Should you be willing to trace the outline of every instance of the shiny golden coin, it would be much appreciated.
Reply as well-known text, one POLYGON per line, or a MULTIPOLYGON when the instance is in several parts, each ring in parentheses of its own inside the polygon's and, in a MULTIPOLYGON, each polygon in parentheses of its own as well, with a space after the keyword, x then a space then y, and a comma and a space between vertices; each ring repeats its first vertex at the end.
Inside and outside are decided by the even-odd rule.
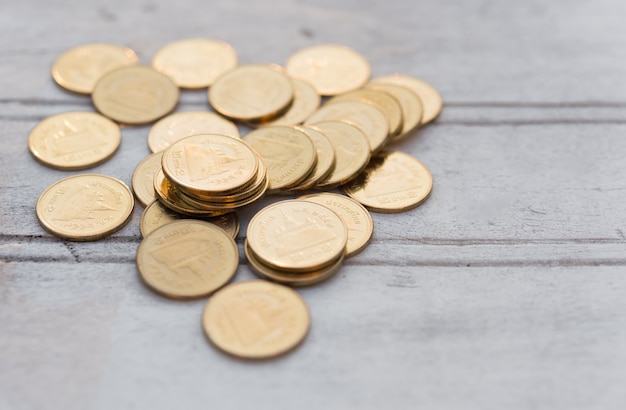
POLYGON ((133 196, 129 188, 121 181, 109 176, 94 174, 80 174, 61 179, 46 189, 39 198, 36 207, 38 219, 43 227, 51 233, 60 237, 75 241, 90 241, 100 239, 118 230, 128 222, 132 213, 134 202, 133 196))
POLYGON ((296 185, 305 178, 313 169, 317 162, 317 152, 314 144, 307 134, 293 127, 283 126, 270 126, 260 128, 249 133, 242 138, 261 156, 267 167, 270 190, 284 189, 296 185))
POLYGON ((269 205, 258 212, 249 223, 246 236, 250 247, 256 256, 266 264, 278 269, 293 272, 306 272, 328 264, 336 259, 345 252, 347 237, 347 230, 340 218, 328 208, 311 202, 298 200, 286 200, 269 205))
POLYGON ((181 199, 181 194, 173 184, 172 184, 165 176, 161 167, 155 174, 154 185, 155 192, 158 198, 166 207, 175 212, 194 217, 208 217, 219 216, 229 211, 227 210, 209 210, 201 209, 191 206, 181 199))
POLYGON ((336 102, 324 105, 317 112, 307 119, 306 124, 313 124, 323 121, 347 121, 355 125, 364 133, 368 140, 372 152, 376 152, 380 150, 388 140, 389 134, 389 124, 387 119, 382 111, 372 104, 364 101, 336 101, 336 102))
POLYGON ((388 122, 390 138, 397 135, 402 131, 403 122, 401 105, 395 97, 381 88, 370 86, 336 96, 330 99, 326 104, 342 101, 358 101, 370 103, 381 110, 386 117, 388 122))
POLYGON ((353 49, 340 45, 328 44, 314 46, 302 49, 293 54, 288 60, 285 66, 288 73, 293 76, 302 78, 313 84, 319 94, 327 96, 340 94, 360 88, 367 82, 370 76, 370 66, 366 59, 353 49))
POLYGON ((143 206, 146 206, 151 203, 156 199, 156 194, 154 188, 154 177, 156 173, 161 167, 162 153, 158 152, 150 155, 140 162, 134 170, 132 178, 132 187, 136 197, 143 206))
POLYGON ((216 78, 237 66, 237 55, 233 48, 225 42, 205 39, 186 39, 167 44, 157 52, 152 61, 152 66, 157 70, 171 77, 178 87, 193 89, 208 87, 213 84, 216 78))
POLYGON ((255 179, 258 169, 258 158, 252 149, 243 141, 228 136, 216 134, 200 134, 187 137, 175 143, 164 152, 162 162, 163 171, 170 180, 180 189, 187 192, 214 193, 224 194, 242 189, 250 184, 255 179))
POLYGON ((216 111, 225 116, 233 119, 245 121, 265 121, 287 110, 294 97, 293 83, 289 76, 279 67, 266 64, 251 64, 238 67, 220 76, 210 88, 208 94, 208 98, 211 105, 216 111))
POLYGON ((358 202, 346 196, 332 193, 318 193, 299 197, 299 199, 318 203, 327 207, 337 214, 345 224, 348 231, 348 236, 346 248, 346 257, 352 256, 358 253, 366 247, 372 236, 374 227, 372 218, 369 212, 358 202))
POLYGON ((313 124, 313 125, 322 131, 331 142, 334 148, 336 161, 332 172, 328 178, 322 181, 318 182, 317 186, 324 187, 330 187, 345 183, 356 177, 366 166, 370 157, 370 150, 368 141, 364 134, 355 126, 346 122, 334 121, 327 121, 313 124))
POLYGON ((176 142, 188 136, 199 134, 219 134, 231 136, 236 138, 240 137, 239 131, 236 125, 232 122, 214 113, 203 111, 196 112, 180 112, 171 114, 161 119, 153 125, 148 135, 148 144, 151 151, 156 152, 163 151, 176 142))
POLYGON ((157 120, 170 112, 176 107, 179 97, 179 89, 169 77, 147 66, 137 65, 116 69, 106 74, 97 82, 92 95, 93 104, 100 113, 116 121, 126 124, 145 124, 157 120))
POLYGON ((237 357, 248 359, 266 359, 281 355, 293 349, 303 341, 310 327, 310 313, 304 300, 292 289, 265 281, 258 280, 234 283, 225 287, 211 297, 205 306, 202 319, 204 329, 209 340, 217 347, 227 353, 237 357))
POLYGON ((232 278, 238 267, 239 257, 237 245, 225 231, 207 222, 188 219, 176 221, 158 228, 144 238, 137 249, 136 263, 141 277, 150 288, 167 297, 178 299, 190 299, 206 296, 223 286, 232 278))
MULTIPOLYGON (((160 201, 156 200, 147 206, 143 212, 140 221, 140 231, 143 238, 156 229, 164 225, 183 219, 188 219, 189 217, 172 211, 160 202, 160 201)), ((202 219, 207 222, 211 223, 221 228, 234 239, 238 234, 240 225, 238 216, 236 212, 231 212, 217 217, 202 219)))
POLYGON ((317 163, 314 172, 310 173, 305 179, 292 189, 297 190, 305 190, 315 186, 318 182, 327 178, 331 173, 335 165, 335 153, 333 145, 320 129, 310 125, 307 125, 296 128, 306 133, 311 139, 316 147, 317 157, 317 163))
POLYGON ((313 86, 309 83, 298 79, 292 78, 294 90, 294 98, 292 103, 286 112, 278 117, 266 123, 252 124, 253 125, 284 125, 286 126, 300 124, 318 109, 320 104, 321 99, 313 86))
POLYGON ((344 187, 346 194, 373 211, 384 213, 393 213, 402 212, 414 208, 419 205, 429 196, 432 189, 433 180, 430 171, 420 162, 412 156, 402 152, 382 152, 373 157, 363 173, 344 187))
POLYGON ((344 258, 343 254, 336 260, 327 266, 318 268, 312 271, 303 273, 289 273, 284 271, 278 270, 266 265, 260 260, 257 257, 249 247, 246 239, 244 246, 245 255, 252 269, 259 277, 288 286, 308 286, 319 283, 327 279, 339 270, 343 263, 344 258))
POLYGON ((67 50, 57 58, 52 67, 52 76, 56 83, 67 90, 78 93, 89 94, 93 92, 96 83, 103 75, 113 70, 124 66, 137 64, 138 59, 135 53, 129 48, 108 44, 95 43, 93 44, 86 44, 67 50))
POLYGON ((67 112, 49 117, 40 122, 30 133, 28 142, 30 151, 35 158, 44 164, 63 170, 77 170, 92 167, 105 161, 112 156, 119 146, 121 141, 121 133, 118 125, 106 118, 98 114, 89 112, 67 112))
POLYGON ((376 87, 383 89, 395 97, 401 105, 403 116, 403 124, 401 133, 394 137, 392 137, 392 141, 397 141, 404 137, 416 129, 422 120, 424 109, 421 101, 417 94, 407 87, 394 84, 380 83, 376 83, 376 87))
POLYGON ((443 105, 441 96, 437 90, 429 84, 417 78, 401 74, 394 74, 386 76, 379 77, 371 81, 371 84, 390 84, 403 86, 408 88, 417 94, 423 105, 424 110, 421 124, 425 124, 434 120, 440 113, 443 105))

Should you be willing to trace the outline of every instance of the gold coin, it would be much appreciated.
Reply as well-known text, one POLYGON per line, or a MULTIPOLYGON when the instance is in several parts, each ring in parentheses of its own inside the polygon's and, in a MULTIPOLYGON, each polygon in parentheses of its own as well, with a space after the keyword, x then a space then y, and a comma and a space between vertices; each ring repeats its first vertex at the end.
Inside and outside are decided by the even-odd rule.
POLYGON ((332 187, 346 182, 354 178, 364 169, 368 162, 370 157, 370 150, 368 141, 364 134, 355 126, 347 122, 333 121, 326 121, 312 124, 322 131, 331 142, 334 148, 336 161, 332 172, 328 178, 322 181, 318 182, 317 186, 324 187, 332 187))
POLYGON ((237 66, 237 56, 233 48, 225 42, 205 39, 186 39, 167 44, 157 52, 152 61, 152 66, 157 70, 171 77, 174 82, 181 88, 195 89, 208 87, 222 74, 237 66))
MULTIPOLYGON (((160 201, 156 200, 144 209, 140 221, 140 231, 143 238, 156 229, 162 226, 181 219, 186 219, 190 218, 172 211, 160 202, 160 201)), ((234 239, 237 235, 239 231, 239 219, 236 212, 231 212, 217 217, 202 219, 221 228, 234 239)))
POLYGON ((266 264, 278 269, 293 272, 305 272, 326 266, 345 252, 347 237, 347 229, 339 217, 329 209, 321 205, 310 202, 298 200, 286 200, 269 205, 258 212, 249 223, 246 236, 250 247, 256 256, 266 264))
POLYGON ((358 202, 346 196, 332 193, 317 193, 299 197, 299 199, 318 203, 327 207, 337 214, 345 224, 348 231, 348 236, 346 248, 346 257, 352 256, 358 253, 367 246, 372 236, 374 227, 372 218, 369 212, 358 202))
POLYGON ((53 78, 57 84, 66 89, 73 92, 85 94, 89 94, 93 92, 96 83, 103 75, 117 68, 129 65, 133 65, 137 63, 138 59, 135 53, 129 48, 108 44, 93 43, 95 44, 85 44, 68 50, 59 56, 53 64, 51 72, 53 78))
POLYGON ((161 167, 161 161, 162 153, 158 152, 150 155, 140 162, 135 169, 132 176, 132 187, 136 197, 144 207, 153 202, 156 198, 156 194, 154 188, 154 177, 156 173, 161 167))
POLYGON ((205 332, 209 340, 221 350, 236 357, 248 359, 266 359, 281 355, 293 349, 303 341, 310 327, 310 313, 304 300, 292 289, 265 281, 257 280, 234 283, 225 287, 211 297, 205 306, 202 319, 205 332))
POLYGON ((402 114, 402 109, 397 99, 389 93, 382 89, 374 86, 370 86, 336 96, 330 99, 326 104, 342 101, 360 101, 369 103, 380 109, 387 119, 389 128, 389 133, 391 137, 398 135, 402 130, 403 121, 402 114))
POLYGON ((406 211, 419 205, 429 196, 432 189, 433 180, 430 171, 420 162, 410 155, 397 151, 391 152, 382 152, 373 157, 363 173, 344 187, 346 194, 373 211, 384 213, 394 213, 406 211))
POLYGON ((191 206, 181 199, 181 194, 171 182, 166 178, 161 167, 155 174, 154 184, 155 192, 158 198, 166 207, 175 212, 190 216, 198 217, 206 217, 219 216, 229 211, 226 210, 209 210, 201 209, 191 206))
POLYGON ((389 123, 383 112, 378 108, 372 104, 364 101, 337 101, 333 103, 326 104, 306 120, 306 124, 313 124, 323 121, 347 121, 355 125, 364 133, 368 140, 371 148, 371 152, 376 152, 382 148, 387 141, 389 134, 389 123))
POLYGON ((393 84, 380 83, 376 83, 376 87, 384 89, 398 100, 402 109, 403 117, 403 124, 401 133, 394 137, 392 137, 392 141, 397 141, 404 137, 416 129, 422 120, 424 109, 421 101, 417 94, 407 87, 393 84))
POLYGON ((187 137, 175 143, 164 152, 162 160, 163 171, 170 180, 180 189, 187 192, 199 191, 201 193, 226 193, 235 191, 249 185, 255 179, 258 169, 258 159, 253 150, 242 140, 219 134, 200 134, 187 137))
POLYGON ((236 272, 239 260, 238 249, 233 239, 223 230, 207 222, 188 219, 183 219, 158 228, 144 238, 137 249, 136 263, 141 277, 148 286, 156 292, 168 297, 178 299, 188 299, 202 297, 210 294, 228 282, 236 272))
POLYGON ((121 133, 118 125, 106 118, 98 114, 89 112, 67 112, 49 117, 40 122, 31 132, 29 136, 29 149, 33 156, 42 163, 63 170, 77 170, 92 167, 105 161, 112 156, 119 146, 121 141, 121 133))
POLYGON ((441 96, 437 90, 429 84, 417 78, 401 74, 393 74, 387 76, 379 77, 371 81, 371 84, 377 85, 380 84, 390 84, 403 86, 408 88, 418 95, 422 103, 424 110, 421 124, 425 124, 431 122, 438 116, 442 109, 442 100, 441 96))
POLYGON ((294 89, 294 98, 292 103, 289 107, 287 111, 278 117, 266 123, 252 124, 256 126, 261 125, 284 125, 286 126, 300 124, 305 120, 319 108, 321 98, 313 86, 309 83, 298 79, 292 78, 292 81, 294 89))
POLYGON ((196 134, 221 134, 239 138, 240 134, 236 125, 230 121, 212 112, 201 111, 197 112, 180 112, 171 114, 161 119, 153 125, 148 135, 148 146, 152 152, 157 152, 162 151, 181 139, 196 134))
POLYGON ((216 111, 227 117, 244 121, 263 121, 280 114, 289 107, 293 99, 294 94, 292 81, 282 69, 274 65, 262 64, 251 64, 240 66, 220 76, 210 88, 208 94, 208 98, 211 105, 216 111))
POLYGON ((293 54, 288 60, 285 66, 288 73, 293 76, 302 78, 313 84, 319 94, 327 96, 339 94, 360 88, 367 82, 370 76, 370 66, 366 59, 353 49, 340 45, 328 44, 314 46, 302 49, 293 54))
POLYGON ((288 188, 300 183, 313 169, 317 162, 317 154, 315 145, 306 133, 293 127, 283 126, 267 126, 250 132, 242 138, 261 156, 266 165, 269 181, 269 190, 275 190, 288 188))
POLYGON ((106 74, 97 82, 92 95, 93 104, 100 113, 116 121, 126 124, 145 124, 157 120, 170 112, 176 107, 179 97, 179 89, 169 77, 147 66, 135 65, 116 69, 106 74))
POLYGON ((296 128, 306 133, 311 139, 316 147, 317 157, 317 163, 314 172, 310 173, 305 179, 292 189, 297 190, 305 190, 315 186, 318 182, 327 178, 332 171, 335 165, 335 154, 333 145, 320 129, 310 125, 307 125, 296 128))
POLYGON ((60 237, 75 241, 90 241, 100 239, 116 231, 122 227, 129 221, 134 205, 133 195, 128 187, 121 181, 115 178, 103 175, 93 174, 79 174, 59 180, 46 189, 39 197, 36 208, 38 218, 41 224, 47 231, 60 237))

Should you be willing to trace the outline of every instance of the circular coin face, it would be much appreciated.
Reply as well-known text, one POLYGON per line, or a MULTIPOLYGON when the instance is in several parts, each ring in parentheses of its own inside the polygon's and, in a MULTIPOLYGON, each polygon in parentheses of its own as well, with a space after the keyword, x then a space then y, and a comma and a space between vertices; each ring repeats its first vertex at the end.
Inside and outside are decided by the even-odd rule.
POLYGON ((101 163, 110 158, 120 145, 121 137, 119 126, 112 121, 98 114, 89 112, 67 112, 49 117, 40 122, 31 132, 29 136, 29 149, 33 156, 41 162, 52 167, 64 170, 76 170, 88 168, 101 163))
POLYGON ((148 135, 148 144, 151 151, 156 152, 162 151, 181 139, 192 135, 201 134, 219 134, 231 136, 237 138, 240 136, 237 126, 232 122, 214 113, 198 111, 200 112, 180 112, 171 114, 161 119, 153 125, 148 135))
POLYGON ((433 181, 430 171, 419 161, 406 153, 396 151, 394 152, 382 152, 373 157, 363 173, 344 187, 344 191, 351 197, 373 211, 384 213, 394 213, 406 211, 420 205, 429 195, 432 189, 433 181))
POLYGON ((233 48, 225 42, 205 39, 186 39, 167 44, 157 52, 152 61, 152 66, 157 70, 171 77, 178 87, 193 89, 209 87, 217 77, 237 66, 237 56, 233 48))
POLYGON ((290 351, 303 341, 310 326, 310 315, 307 305, 301 297, 290 288, 265 281, 252 281, 240 282, 226 286, 210 298, 205 307, 202 320, 204 329, 209 340, 221 350, 234 356, 247 359, 265 359, 275 357, 290 351))
POLYGON ((377 83, 375 87, 383 89, 396 98, 400 104, 403 116, 403 124, 401 133, 391 139, 396 141, 404 137, 417 128, 422 120, 424 109, 421 101, 417 94, 407 87, 395 84, 377 83))
POLYGON ((302 49, 293 54, 288 60, 285 66, 288 73, 293 76, 302 78, 313 84, 319 94, 327 96, 340 94, 360 88, 368 81, 370 74, 370 66, 366 59, 354 50, 344 46, 331 44, 314 46, 302 49))
POLYGON ((236 272, 238 265, 238 249, 233 239, 223 230, 207 222, 188 219, 184 219, 159 227, 144 238, 137 250, 137 267, 141 277, 150 288, 165 296, 177 299, 190 299, 208 295, 227 283, 236 272))
POLYGON ((328 208, 312 202, 297 200, 288 200, 275 203, 262 209, 253 217, 248 226, 246 236, 250 247, 256 256, 266 264, 278 269, 294 272, 310 271, 325 266, 334 261, 345 252, 347 237, 347 230, 340 218, 328 208))
POLYGON ((52 76, 56 83, 67 90, 78 93, 89 94, 93 92, 96 83, 103 75, 117 68, 129 65, 133 65, 137 63, 138 59, 135 53, 131 49, 110 44, 103 44, 96 43, 92 44, 86 44, 67 50, 57 58, 52 67, 52 76))
POLYGON ((103 76, 97 83, 92 95, 92 101, 98 111, 109 118, 124 124, 145 124, 156 120, 167 114, 174 109, 178 102, 179 96, 179 89, 169 77, 147 66, 136 65, 116 69, 103 76))
POLYGON ((208 98, 212 107, 221 114, 227 117, 244 121, 262 121, 278 115, 289 107, 293 99, 294 94, 292 80, 278 67, 272 65, 256 64, 251 64, 238 67, 220 76, 210 88, 208 94, 208 98))
POLYGON ((366 247, 370 240, 373 233, 373 221, 369 212, 358 202, 346 196, 332 193, 318 193, 299 197, 298 199, 314 202, 326 206, 338 215, 344 223, 348 231, 348 236, 346 248, 346 258, 356 254, 366 247))
POLYGON ((298 79, 292 78, 292 81, 294 89, 294 100, 285 113, 263 125, 294 125, 302 123, 305 120, 318 109, 321 99, 313 86, 309 83, 298 79))
POLYGON ((47 231, 60 237, 75 241, 90 241, 100 239, 118 230, 129 221, 134 205, 134 201, 131 191, 122 181, 108 176, 95 174, 80 174, 61 179, 46 189, 39 198, 36 208, 38 218, 41 224, 47 231))
POLYGON ((156 194, 154 188, 154 177, 156 173, 161 167, 162 153, 158 152, 150 155, 140 162, 135 169, 132 178, 132 187, 136 197, 143 206, 146 206, 151 203, 156 199, 156 194))

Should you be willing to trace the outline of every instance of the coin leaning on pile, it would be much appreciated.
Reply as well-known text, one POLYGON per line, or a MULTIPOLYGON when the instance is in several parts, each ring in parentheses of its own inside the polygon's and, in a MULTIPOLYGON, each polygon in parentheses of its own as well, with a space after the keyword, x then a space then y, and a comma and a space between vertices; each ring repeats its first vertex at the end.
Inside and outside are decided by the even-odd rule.
MULTIPOLYGON (((150 154, 136 166, 132 176, 132 189, 138 202, 145 207, 140 223, 142 240, 137 251, 137 269, 144 283, 157 294, 175 299, 210 297, 201 320, 209 341, 225 353, 241 358, 258 359, 274 357, 293 349, 307 336, 311 318, 304 300, 288 287, 314 285, 332 276, 346 260, 366 248, 375 227, 370 212, 395 213, 415 208, 430 196, 433 179, 427 167, 409 154, 388 149, 387 145, 408 137, 420 127, 434 120, 442 109, 441 97, 435 88, 420 79, 399 73, 370 79, 371 67, 363 56, 349 47, 331 44, 311 46, 294 52, 283 67, 273 64, 239 64, 235 50, 226 42, 198 38, 175 41, 159 49, 148 66, 139 64, 136 53, 128 48, 107 44, 85 44, 66 51, 53 64, 52 77, 58 85, 74 93, 90 95, 96 112, 59 113, 40 122, 29 134, 29 150, 39 163, 59 170, 74 171, 93 167, 113 157, 121 142, 120 126, 153 124, 146 137, 150 154), (278 194, 298 197, 273 203, 259 210, 247 225, 243 250, 251 270, 263 280, 227 284, 238 270, 239 250, 234 240, 240 230, 236 210, 269 195, 278 194), (175 112, 182 89, 208 89, 207 100, 214 111, 175 112), (340 187, 346 195, 321 191, 340 187), (240 135, 240 128, 253 130, 240 135)), ((130 189, 121 181, 104 175, 85 174, 66 177, 42 192, 36 208, 42 227, 53 234, 74 241, 98 240, 122 228, 129 220, 135 203, 130 189)))

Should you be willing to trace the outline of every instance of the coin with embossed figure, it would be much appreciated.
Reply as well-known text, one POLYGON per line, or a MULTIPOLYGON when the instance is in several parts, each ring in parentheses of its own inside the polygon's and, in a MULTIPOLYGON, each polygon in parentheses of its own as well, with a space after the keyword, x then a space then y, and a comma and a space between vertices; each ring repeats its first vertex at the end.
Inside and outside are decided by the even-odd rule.
POLYGON ((157 152, 162 151, 181 139, 192 135, 213 133, 226 135, 238 138, 240 135, 237 126, 232 122, 217 114, 205 111, 199 111, 195 112, 179 112, 168 115, 157 122, 153 125, 148 135, 148 146, 152 152, 157 152))
POLYGON ((400 104, 403 115, 403 124, 401 132, 397 135, 391 138, 393 141, 397 141, 405 137, 417 128, 422 120, 424 109, 421 100, 417 94, 407 87, 396 84, 376 83, 375 87, 383 89, 396 98, 400 104))
POLYGON ((75 241, 90 241, 100 239, 118 230, 128 222, 132 213, 134 202, 133 196, 129 188, 121 181, 112 177, 96 174, 79 174, 59 180, 46 189, 39 197, 36 208, 38 218, 41 224, 47 231, 60 237, 75 241))
POLYGON ((404 86, 410 89, 418 95, 423 105, 424 110, 421 124, 425 124, 431 122, 438 116, 442 109, 442 98, 438 91, 431 85, 420 79, 402 74, 393 74, 390 75, 379 77, 371 81, 371 84, 375 85, 380 83, 404 86))
POLYGON ((57 58, 52 67, 52 76, 56 83, 67 90, 78 93, 89 94, 93 92, 96 83, 103 75, 117 68, 129 65, 133 65, 137 63, 138 59, 134 51, 128 48, 110 44, 98 43, 86 44, 75 47, 66 51, 57 58))
POLYGON ((341 45, 327 44, 308 47, 295 52, 288 60, 285 66, 288 73, 293 76, 302 78, 313 84, 319 94, 327 96, 339 94, 357 89, 365 84, 370 76, 370 67, 368 62, 361 54, 350 48, 341 45))
POLYGON ((315 203, 299 200, 286 200, 269 205, 258 212, 249 222, 246 236, 250 247, 256 256, 266 264, 276 269, 292 272, 305 272, 324 267, 329 265, 345 252, 347 237, 347 231, 345 225, 337 215, 326 207, 315 203))
POLYGON ((112 156, 119 146, 121 141, 121 133, 118 125, 112 121, 96 113, 86 112, 68 112, 47 117, 32 129, 28 142, 30 151, 35 158, 41 162, 52 167, 63 170, 76 170, 88 168, 102 163, 112 156))
POLYGON ((171 77, 178 87, 193 89, 209 87, 221 74, 237 67, 237 55, 233 48, 225 42, 206 39, 195 38, 197 39, 186 39, 173 42, 166 45, 157 52, 152 61, 152 66, 157 70, 171 77))
POLYGON ((352 256, 358 253, 366 247, 372 236, 374 227, 372 218, 369 212, 358 202, 346 196, 332 193, 317 193, 299 197, 299 199, 318 203, 327 207, 337 214, 345 224, 348 231, 348 236, 346 248, 346 257, 352 256))
POLYGON ((179 97, 179 89, 169 77, 147 66, 135 65, 116 69, 106 74, 97 82, 92 95, 93 104, 100 113, 118 122, 132 125, 149 123, 158 119, 169 113, 176 107, 179 97))
POLYGON ((318 109, 321 99, 319 95, 311 84, 300 79, 292 78, 292 81, 294 89, 294 98, 292 103, 286 112, 278 117, 268 122, 252 124, 256 126, 263 125, 294 125, 302 123, 305 120, 318 109))
POLYGON ((223 286, 232 278, 238 267, 238 250, 233 238, 220 228, 208 222, 189 219, 183 219, 157 228, 143 239, 137 250, 136 262, 139 273, 144 282, 153 290, 165 296, 176 299, 190 299, 206 296, 223 286))
POLYGON ((265 281, 257 280, 234 283, 227 286, 215 293, 206 304, 202 317, 203 327, 208 338, 214 345, 223 351, 236 357, 248 359, 267 359, 281 355, 293 349, 303 341, 310 327, 310 313, 304 300, 294 291, 287 287, 265 281))
POLYGON ((297 191, 302 190, 306 190, 313 187, 320 181, 324 180, 330 175, 335 165, 335 153, 333 145, 320 129, 310 125, 303 126, 298 126, 297 129, 301 130, 309 136, 315 145, 317 153, 317 163, 313 172, 308 175, 305 179, 292 189, 297 191))
POLYGON ((150 155, 140 162, 135 169, 132 176, 132 187, 136 197, 143 206, 146 206, 156 199, 156 194, 154 188, 154 176, 161 167, 161 161, 162 153, 158 152, 150 155))
POLYGON ((384 213, 394 213, 406 211, 420 205, 431 193, 433 182, 432 175, 425 165, 410 155, 399 151, 382 152, 373 157, 362 174, 344 187, 344 191, 351 197, 373 211, 384 213))
POLYGON ((293 85, 292 81, 282 68, 268 64, 249 64, 240 66, 220 76, 210 88, 208 94, 209 103, 216 111, 225 116, 233 119, 245 121, 264 121, 281 114, 288 108, 294 97, 293 85))

